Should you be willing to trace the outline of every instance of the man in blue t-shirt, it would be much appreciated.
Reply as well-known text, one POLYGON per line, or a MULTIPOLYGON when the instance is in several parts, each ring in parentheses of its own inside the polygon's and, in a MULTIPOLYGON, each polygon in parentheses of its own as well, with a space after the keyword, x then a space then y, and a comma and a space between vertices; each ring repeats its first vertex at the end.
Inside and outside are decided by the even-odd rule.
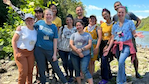
MULTIPOLYGON (((136 29, 138 27, 141 22, 141 21, 136 15, 131 12, 128 12, 125 17, 125 18, 129 20, 133 20, 136 21, 136 25, 135 23, 136 29)), ((138 72, 138 60, 136 55, 134 62, 133 62, 136 74, 136 78, 142 78, 138 72)), ((117 1, 114 3, 114 8, 117 12, 117 9, 121 6, 122 6, 121 2, 117 1)), ((116 22, 118 21, 118 16, 116 13, 113 17, 113 21, 116 22)), ((135 38, 132 39, 134 46, 134 47, 136 50, 137 51, 136 45, 135 38)))

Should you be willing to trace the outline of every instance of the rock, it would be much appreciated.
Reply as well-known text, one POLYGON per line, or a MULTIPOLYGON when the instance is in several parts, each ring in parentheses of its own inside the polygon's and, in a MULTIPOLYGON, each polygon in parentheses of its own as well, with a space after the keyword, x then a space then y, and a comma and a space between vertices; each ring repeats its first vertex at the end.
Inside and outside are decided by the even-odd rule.
POLYGON ((11 67, 12 66, 16 66, 16 65, 15 61, 8 61, 10 62, 6 64, 5 68, 7 69, 11 67))
POLYGON ((134 80, 132 84, 149 84, 149 72, 147 72, 142 79, 139 79, 135 81, 134 80))
POLYGON ((0 59, 0 64, 4 64, 5 62, 5 60, 3 58, 1 61, 0 59))
POLYGON ((3 68, 0 68, 0 73, 4 73, 8 71, 7 70, 3 68))

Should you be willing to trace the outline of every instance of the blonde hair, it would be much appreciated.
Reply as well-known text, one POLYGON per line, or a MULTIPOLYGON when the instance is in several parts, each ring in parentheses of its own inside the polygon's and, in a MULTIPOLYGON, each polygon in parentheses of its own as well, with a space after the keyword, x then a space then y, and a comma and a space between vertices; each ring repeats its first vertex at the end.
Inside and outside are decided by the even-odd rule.
POLYGON ((46 11, 50 11, 53 16, 53 13, 51 9, 47 8, 43 11, 43 14, 44 16, 46 11))

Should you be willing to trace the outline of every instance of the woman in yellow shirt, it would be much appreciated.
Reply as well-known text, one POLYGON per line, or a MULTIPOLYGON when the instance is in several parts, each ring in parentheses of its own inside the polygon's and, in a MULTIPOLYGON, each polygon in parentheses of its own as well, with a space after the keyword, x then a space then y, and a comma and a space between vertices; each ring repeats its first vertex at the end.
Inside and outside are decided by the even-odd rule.
POLYGON ((103 56, 103 51, 109 44, 108 45, 108 40, 110 40, 111 36, 111 32, 113 24, 113 23, 110 16, 110 11, 108 9, 104 8, 102 11, 102 14, 103 18, 107 21, 102 23, 101 22, 102 35, 102 39, 100 47, 100 54, 99 52, 101 59, 101 73, 102 81, 98 83, 100 84, 104 84, 108 83, 108 82, 112 77, 111 71, 110 68, 110 63, 109 65, 110 61, 108 60, 112 60, 112 54, 110 51, 107 56, 103 56))
POLYGON ((97 21, 96 16, 92 15, 91 15, 89 19, 89 25, 83 29, 85 30, 83 31, 90 33, 93 39, 92 41, 91 54, 91 59, 89 65, 89 70, 92 75, 93 75, 95 66, 94 62, 96 61, 94 60, 97 60, 99 48, 99 46, 101 42, 102 34, 101 30, 96 24, 97 21))
POLYGON ((61 19, 56 15, 58 14, 57 7, 55 4, 50 4, 49 7, 52 11, 53 13, 53 18, 52 23, 56 25, 57 29, 60 30, 58 29, 62 26, 62 22, 61 19))

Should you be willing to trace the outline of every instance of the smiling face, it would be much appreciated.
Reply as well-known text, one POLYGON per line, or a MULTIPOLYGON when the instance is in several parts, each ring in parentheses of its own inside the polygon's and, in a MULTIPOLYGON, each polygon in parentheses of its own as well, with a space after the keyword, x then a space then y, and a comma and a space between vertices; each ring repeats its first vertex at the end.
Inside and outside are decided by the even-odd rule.
POLYGON ((25 22, 27 26, 33 26, 34 24, 34 19, 29 17, 30 18, 25 19, 25 22))
POLYGON ((106 11, 105 10, 102 14, 102 16, 106 21, 110 19, 110 14, 106 11))
POLYGON ((41 20, 43 16, 43 13, 41 12, 35 12, 35 15, 38 20, 41 20))
POLYGON ((52 11, 54 16, 56 16, 57 12, 57 7, 54 5, 53 4, 50 8, 52 11))
POLYGON ((118 2, 114 4, 114 9, 117 11, 120 6, 122 6, 120 2, 118 2))
POLYGON ((84 27, 82 23, 80 22, 76 22, 76 27, 78 32, 82 32, 84 27))
POLYGON ((125 8, 120 8, 122 7, 118 8, 117 13, 119 20, 124 20, 125 18, 126 12, 125 8))
POLYGON ((66 24, 69 25, 73 25, 73 21, 72 18, 68 17, 66 19, 66 24))
POLYGON ((96 18, 95 17, 91 17, 90 19, 89 17, 89 24, 93 26, 94 25, 96 24, 96 18))
POLYGON ((78 16, 82 16, 83 15, 83 11, 82 7, 77 7, 76 9, 76 13, 78 16))
POLYGON ((53 16, 52 11, 51 11, 48 9, 46 9, 44 13, 44 20, 48 21, 46 22, 51 22, 53 18, 53 16))

